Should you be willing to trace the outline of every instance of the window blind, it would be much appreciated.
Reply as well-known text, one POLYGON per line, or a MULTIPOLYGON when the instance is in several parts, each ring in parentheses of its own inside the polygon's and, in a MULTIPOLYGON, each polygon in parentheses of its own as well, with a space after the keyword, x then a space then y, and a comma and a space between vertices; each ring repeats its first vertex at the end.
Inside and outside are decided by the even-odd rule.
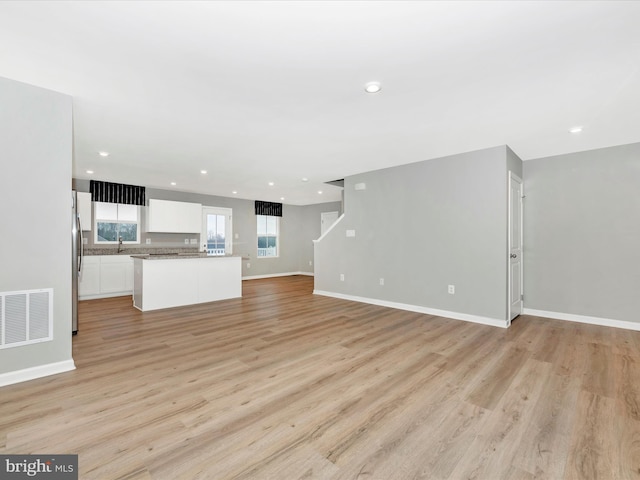
POLYGON ((145 206, 145 186, 140 186, 112 183, 108 182, 91 180, 90 184, 91 200, 95 202, 103 202, 145 206))
POLYGON ((261 201, 255 200, 255 214, 260 215, 275 216, 282 217, 282 203, 277 203, 261 201))

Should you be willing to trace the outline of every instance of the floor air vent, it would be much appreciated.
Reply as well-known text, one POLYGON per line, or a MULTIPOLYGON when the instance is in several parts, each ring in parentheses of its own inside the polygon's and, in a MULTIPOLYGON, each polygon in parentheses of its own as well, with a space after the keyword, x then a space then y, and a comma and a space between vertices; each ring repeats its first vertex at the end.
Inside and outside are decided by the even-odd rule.
POLYGON ((52 340, 53 321, 53 289, 40 289, 36 290, 9 292, 0 292, 0 349, 52 340))

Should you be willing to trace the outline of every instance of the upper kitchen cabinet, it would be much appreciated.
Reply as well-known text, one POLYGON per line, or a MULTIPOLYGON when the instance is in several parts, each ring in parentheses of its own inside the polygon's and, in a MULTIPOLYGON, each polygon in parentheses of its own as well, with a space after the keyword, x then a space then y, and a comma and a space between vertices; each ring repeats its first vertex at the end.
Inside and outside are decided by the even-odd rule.
POLYGON ((77 211, 80 218, 81 225, 83 231, 87 231, 92 230, 92 212, 91 197, 91 193, 87 192, 77 192, 77 211))
POLYGON ((202 222, 202 205, 197 203, 180 202, 154 199, 148 199, 147 211, 146 232, 176 233, 200 233, 202 222))

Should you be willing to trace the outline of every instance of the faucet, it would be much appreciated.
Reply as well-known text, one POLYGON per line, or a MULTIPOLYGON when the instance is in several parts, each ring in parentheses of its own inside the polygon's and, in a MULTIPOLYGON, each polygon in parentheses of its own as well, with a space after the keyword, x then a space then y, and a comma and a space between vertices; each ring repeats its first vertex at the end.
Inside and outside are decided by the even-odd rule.
POLYGON ((123 251, 122 244, 123 246, 123 241, 122 236, 119 236, 118 241, 118 253, 121 253, 122 249, 123 251))

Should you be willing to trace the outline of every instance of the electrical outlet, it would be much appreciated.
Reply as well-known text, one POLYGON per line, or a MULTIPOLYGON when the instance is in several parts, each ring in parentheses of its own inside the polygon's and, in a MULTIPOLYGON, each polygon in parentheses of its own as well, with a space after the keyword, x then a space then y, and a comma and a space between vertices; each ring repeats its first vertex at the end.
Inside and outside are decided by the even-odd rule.
POLYGON ((240 234, 236 233, 235 232, 234 237, 236 240, 239 239, 239 235, 240 234))
POLYGON ((147 238, 146 240, 146 244, 151 244, 151 238, 147 238))
POLYGON ((189 244, 189 240, 190 239, 186 238, 184 239, 184 243, 188 245, 189 244))
POLYGON ((194 245, 198 243, 197 239, 196 238, 192 238, 191 240, 190 238, 190 244, 194 245))
POLYGON ((340 274, 340 281, 344 281, 345 280, 345 276, 344 274, 340 274))
POLYGON ((249 263, 247 263, 247 269, 250 269, 251 268, 251 264, 249 263))
POLYGON ((89 238, 85 237, 83 239, 83 244, 86 245, 88 244, 88 239, 89 238))
POLYGON ((384 278, 380 278, 379 281, 379 285, 382 286, 384 285, 384 278))
POLYGON ((309 266, 312 266, 312 262, 311 259, 309 262, 309 266))
POLYGON ((448 293, 451 294, 455 294, 455 285, 448 285, 448 293))

